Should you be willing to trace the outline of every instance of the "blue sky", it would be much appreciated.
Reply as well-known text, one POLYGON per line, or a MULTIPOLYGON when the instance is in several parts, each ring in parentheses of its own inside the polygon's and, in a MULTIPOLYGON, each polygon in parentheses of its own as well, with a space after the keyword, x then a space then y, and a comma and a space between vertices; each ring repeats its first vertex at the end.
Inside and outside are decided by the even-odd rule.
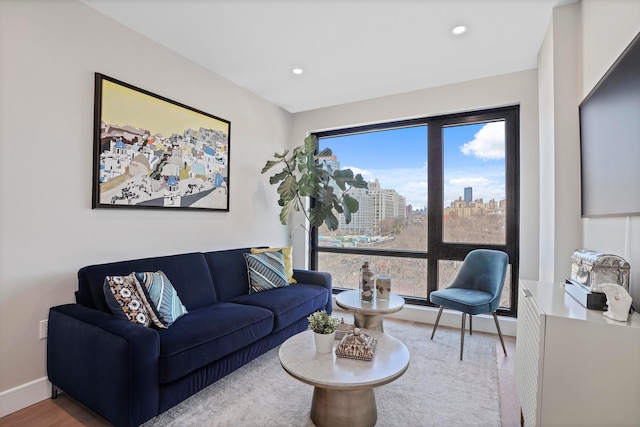
MULTIPOLYGON (((427 188, 427 126, 413 127, 328 138, 320 140, 321 148, 327 147, 331 148, 342 168, 350 168, 356 173, 361 173, 366 180, 378 179, 382 188, 395 190, 407 198, 407 203, 419 208, 426 206, 427 188)), ((465 187, 472 187, 474 199, 483 198, 485 202, 493 198, 500 200, 505 198, 504 122, 493 123, 471 124, 449 127, 444 129, 444 168, 445 172, 444 202, 446 206, 463 194, 465 187)))

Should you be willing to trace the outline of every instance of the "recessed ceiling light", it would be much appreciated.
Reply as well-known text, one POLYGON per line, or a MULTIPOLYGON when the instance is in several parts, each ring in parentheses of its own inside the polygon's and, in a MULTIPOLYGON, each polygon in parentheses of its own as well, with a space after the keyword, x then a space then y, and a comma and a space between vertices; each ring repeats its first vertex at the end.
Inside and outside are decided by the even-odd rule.
POLYGON ((462 25, 458 26, 457 26, 452 29, 452 34, 455 35, 460 35, 466 32, 467 31, 467 27, 462 25))
POLYGON ((304 72, 302 68, 293 68, 292 71, 293 74, 298 75, 303 74, 303 72, 304 72))

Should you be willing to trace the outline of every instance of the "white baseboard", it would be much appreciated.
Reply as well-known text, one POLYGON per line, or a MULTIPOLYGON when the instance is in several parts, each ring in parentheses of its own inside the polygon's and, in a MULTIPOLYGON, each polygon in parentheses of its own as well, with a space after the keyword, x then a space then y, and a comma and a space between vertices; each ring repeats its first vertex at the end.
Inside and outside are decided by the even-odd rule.
MULTIPOLYGON (((51 397, 51 384, 46 377, 39 379, 0 393, 0 418, 51 397)), ((437 316, 438 309, 433 307, 407 305, 400 311, 387 316, 387 317, 429 324, 424 327, 429 334, 437 316)), ((473 321, 473 330, 496 334, 495 324, 492 315, 476 315, 473 321)), ((461 313, 456 311, 444 310, 439 325, 459 328, 461 323, 461 313)), ((503 335, 516 336, 516 318, 501 317, 499 319, 503 335)), ((342 310, 335 305, 335 295, 334 298, 334 309, 342 310)))
POLYGON ((0 418, 46 399, 50 397, 51 393, 51 384, 45 376, 43 378, 27 383, 0 393, 0 418))

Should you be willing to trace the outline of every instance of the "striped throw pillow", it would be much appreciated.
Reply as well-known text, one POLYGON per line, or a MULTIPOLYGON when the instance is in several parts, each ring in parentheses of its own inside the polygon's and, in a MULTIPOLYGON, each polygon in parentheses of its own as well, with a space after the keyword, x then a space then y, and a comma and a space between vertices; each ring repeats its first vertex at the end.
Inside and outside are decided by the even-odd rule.
POLYGON ((246 253, 244 254, 247 266, 249 285, 249 293, 255 293, 267 290, 275 289, 289 285, 285 269, 282 251, 274 251, 255 254, 246 253))
POLYGON ((287 275, 287 279, 290 284, 298 282, 293 277, 292 251, 292 247, 288 247, 272 248, 251 248, 251 253, 254 254, 259 253, 276 251, 281 250, 283 255, 285 270, 287 275))
POLYGON ((175 289, 165 274, 160 270, 156 272, 151 272, 135 273, 136 277, 141 285, 155 305, 159 316, 162 322, 168 327, 185 314, 187 313, 187 310, 181 301, 175 289))

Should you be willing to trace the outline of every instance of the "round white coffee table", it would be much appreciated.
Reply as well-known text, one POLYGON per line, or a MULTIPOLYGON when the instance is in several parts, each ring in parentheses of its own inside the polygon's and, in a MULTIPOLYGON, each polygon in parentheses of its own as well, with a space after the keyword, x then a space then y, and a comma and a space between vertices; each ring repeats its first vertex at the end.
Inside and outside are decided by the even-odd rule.
MULTIPOLYGON (((279 359, 284 370, 298 380, 314 387, 310 416, 314 424, 319 427, 349 426, 354 427, 374 426, 377 420, 377 408, 375 400, 374 388, 391 382, 403 375, 409 366, 410 356, 408 349, 402 342, 381 332, 362 331, 372 335, 378 340, 372 361, 367 361, 337 357, 334 351, 330 353, 316 353, 312 331, 306 331, 291 337, 282 344, 279 350, 279 359)), ((339 342, 335 340, 334 349, 339 342)))
POLYGON ((359 290, 350 290, 339 293, 336 297, 336 304, 343 309, 353 312, 355 326, 365 329, 383 331, 383 319, 384 315, 399 311, 403 308, 405 301, 402 297, 391 292, 388 300, 382 300, 375 298, 371 302, 361 300, 359 290))

